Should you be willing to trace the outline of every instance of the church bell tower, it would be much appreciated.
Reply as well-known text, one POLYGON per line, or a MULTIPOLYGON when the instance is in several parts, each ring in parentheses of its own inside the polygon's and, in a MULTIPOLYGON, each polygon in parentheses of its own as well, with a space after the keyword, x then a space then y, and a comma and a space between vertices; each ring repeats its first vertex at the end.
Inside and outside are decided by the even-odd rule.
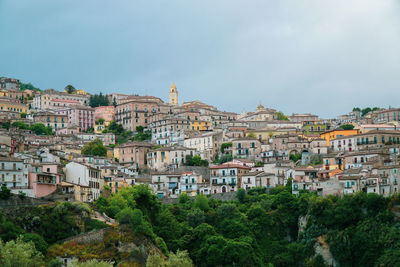
POLYGON ((170 104, 174 106, 178 106, 178 92, 175 84, 174 82, 171 86, 169 95, 170 97, 170 104))

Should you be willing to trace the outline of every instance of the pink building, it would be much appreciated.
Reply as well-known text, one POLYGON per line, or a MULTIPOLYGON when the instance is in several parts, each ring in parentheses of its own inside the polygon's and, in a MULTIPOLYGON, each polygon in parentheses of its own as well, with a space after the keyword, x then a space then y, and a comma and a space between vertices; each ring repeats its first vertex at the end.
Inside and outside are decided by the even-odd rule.
POLYGON ((49 109, 55 109, 69 107, 81 104, 78 102, 80 101, 75 100, 57 99, 51 99, 49 103, 49 109))
POLYGON ((33 188, 33 193, 36 198, 43 197, 48 195, 52 193, 57 189, 57 185, 61 183, 61 176, 59 173, 59 166, 56 164, 44 164, 42 165, 32 165, 32 172, 29 172, 29 185, 32 190, 33 188))
POLYGON ((76 105, 65 109, 55 110, 56 114, 60 114, 67 115, 68 117, 68 121, 69 125, 74 125, 78 126, 80 131, 86 131, 90 128, 94 128, 94 108, 92 108, 84 106, 76 105))
POLYGON ((113 106, 99 106, 101 107, 96 107, 95 110, 94 117, 95 115, 95 120, 97 120, 101 118, 105 120, 105 124, 108 125, 108 123, 115 120, 115 107, 113 106))

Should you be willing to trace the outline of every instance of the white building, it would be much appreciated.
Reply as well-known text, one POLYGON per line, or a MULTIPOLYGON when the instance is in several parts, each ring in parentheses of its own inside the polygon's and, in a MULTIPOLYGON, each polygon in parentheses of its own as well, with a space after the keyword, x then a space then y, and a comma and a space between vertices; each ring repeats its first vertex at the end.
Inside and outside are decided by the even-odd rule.
POLYGON ((268 189, 271 188, 275 187, 279 184, 278 182, 278 178, 272 173, 266 173, 263 171, 259 171, 255 172, 250 172, 246 174, 243 175, 241 181, 241 188, 248 190, 255 187, 263 187, 268 189))
POLYGON ((222 132, 209 132, 207 133, 202 134, 184 140, 184 146, 190 148, 197 150, 196 151, 196 155, 198 155, 204 160, 213 161, 215 156, 218 151, 220 146, 219 145, 222 141, 222 132))
POLYGON ((90 166, 75 162, 71 162, 66 165, 65 169, 65 173, 66 181, 70 183, 89 188, 88 201, 92 201, 97 199, 100 195, 100 189, 103 185, 105 181, 102 181, 101 172, 99 169, 94 168, 90 166))
POLYGON ((10 189, 12 193, 17 194, 21 191, 26 193, 29 196, 33 196, 33 192, 29 189, 28 170, 28 165, 22 160, 16 158, 8 157, 0 157, 0 183, 10 189))

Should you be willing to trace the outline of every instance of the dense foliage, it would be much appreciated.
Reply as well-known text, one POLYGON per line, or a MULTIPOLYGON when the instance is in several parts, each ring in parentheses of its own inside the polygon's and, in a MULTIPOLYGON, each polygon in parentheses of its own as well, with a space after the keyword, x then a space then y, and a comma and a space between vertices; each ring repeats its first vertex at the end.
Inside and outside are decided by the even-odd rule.
POLYGON ((143 126, 137 126, 136 128, 136 132, 133 138, 131 139, 134 141, 140 141, 151 140, 152 136, 151 131, 147 130, 146 129, 145 131, 143 126))
POLYGON ((201 195, 192 200, 184 194, 180 196, 179 203, 171 205, 161 205, 157 199, 145 185, 126 188, 108 198, 100 198, 96 204, 100 209, 123 224, 128 224, 140 234, 150 237, 167 253, 186 249, 195 266, 270 266, 323 266, 327 266, 322 257, 315 253, 315 244, 319 241, 328 245, 334 259, 341 266, 391 266, 400 260, 400 227, 396 222, 390 210, 396 198, 389 199, 373 194, 360 193, 353 196, 323 198, 310 193, 302 193, 297 197, 290 193, 290 184, 286 187, 276 188, 267 193, 265 188, 256 188, 249 191, 238 190, 238 201, 224 202, 211 199, 201 195), (305 223, 299 230, 299 222, 302 218, 305 223))
POLYGON ((89 104, 92 108, 102 106, 109 106, 110 104, 107 96, 100 93, 101 94, 97 94, 91 95, 89 100, 89 104))
POLYGON ((289 121, 288 117, 285 115, 284 114, 284 113, 279 111, 279 112, 276 113, 277 117, 277 120, 280 120, 289 121))
POLYGON ((41 91, 40 89, 34 86, 30 83, 22 83, 22 81, 20 84, 20 88, 22 91, 26 90, 30 90, 41 91))
POLYGON ((41 123, 37 123, 31 124, 29 127, 26 123, 19 121, 15 121, 17 122, 12 123, 12 127, 16 127, 17 128, 26 130, 30 130, 37 135, 53 135, 54 133, 51 127, 49 126, 45 126, 45 125, 41 123))
POLYGON ((95 139, 84 146, 81 152, 83 154, 81 155, 98 156, 103 156, 101 157, 107 156, 107 148, 105 147, 100 139, 95 139))
POLYGON ((355 107, 354 109, 353 107, 353 112, 356 111, 361 112, 361 116, 363 117, 364 116, 368 113, 372 111, 376 111, 380 109, 379 107, 372 107, 374 108, 367 107, 363 109, 359 108, 360 107, 355 107))
POLYGON ((190 155, 186 155, 185 161, 185 165, 190 166, 203 166, 207 167, 209 164, 210 163, 206 160, 203 160, 200 156, 196 155, 194 156, 190 155))
POLYGON ((109 125, 103 130, 103 133, 114 133, 116 137, 116 145, 122 144, 128 142, 130 137, 132 136, 132 132, 130 131, 126 131, 123 127, 122 125, 118 124, 114 121, 111 121, 109 125))
POLYGON ((354 125, 350 124, 345 124, 341 125, 338 127, 344 130, 353 130, 354 129, 354 125))

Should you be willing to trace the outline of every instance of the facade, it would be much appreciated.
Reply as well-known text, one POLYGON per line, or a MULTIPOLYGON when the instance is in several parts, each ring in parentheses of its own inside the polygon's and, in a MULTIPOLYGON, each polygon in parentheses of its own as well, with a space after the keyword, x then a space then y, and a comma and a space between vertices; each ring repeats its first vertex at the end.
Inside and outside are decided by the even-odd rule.
POLYGON ((13 102, 6 100, 0 99, 0 111, 10 112, 23 113, 28 113, 28 106, 24 104, 13 102))
POLYGON ((241 188, 248 190, 255 187, 263 187, 268 189, 271 188, 275 187, 279 184, 278 182, 278 178, 272 173, 266 173, 263 171, 258 171, 256 172, 250 172, 242 176, 241 184, 241 188))
POLYGON ((0 89, 13 90, 20 90, 20 81, 17 79, 3 77, 3 78, 0 79, 0 89))
POLYGON ((199 188, 199 184, 203 183, 202 182, 201 176, 197 175, 196 173, 190 172, 183 172, 180 178, 179 189, 180 194, 186 193, 187 195, 192 196, 196 196, 198 192, 199 188))
POLYGON ((44 110, 54 108, 54 100, 56 99, 61 100, 74 101, 78 101, 80 106, 81 105, 85 106, 89 104, 89 99, 87 95, 83 95, 71 94, 59 92, 53 89, 49 89, 37 95, 33 98, 32 107, 33 109, 40 110, 44 110))
POLYGON ((129 142, 118 146, 113 150, 118 151, 114 155, 115 158, 118 158, 119 163, 123 166, 131 166, 133 165, 140 169, 147 167, 147 154, 153 146, 152 144, 145 142, 129 142))
POLYGON ((32 170, 29 174, 29 184, 31 189, 32 187, 34 197, 38 198, 46 196, 54 192, 57 188, 57 186, 61 184, 62 180, 61 172, 59 164, 41 164, 39 165, 32 165, 32 170))
POLYGON ((171 198, 177 198, 179 195, 179 184, 181 176, 181 174, 179 173, 160 172, 156 172, 151 175, 151 186, 153 191, 160 199, 168 197, 171 198))
POLYGON ((173 169, 178 168, 186 162, 186 156, 191 155, 192 157, 195 153, 194 149, 176 146, 172 147, 165 147, 154 150, 149 151, 147 154, 147 165, 149 169, 157 171, 163 171, 167 169, 173 169))
POLYGON ((125 130, 136 131, 136 126, 141 126, 146 128, 149 122, 150 122, 149 117, 161 111, 159 105, 163 103, 161 99, 156 98, 142 97, 138 96, 136 97, 132 97, 125 100, 121 100, 121 103, 116 107, 115 116, 115 120, 118 124, 122 125, 125 130))
POLYGON ((105 125, 106 127, 110 122, 115 120, 115 107, 113 106, 99 106, 101 107, 96 107, 94 113, 95 120, 102 119, 104 119, 105 125))
POLYGON ((392 108, 390 109, 385 109, 379 110, 374 112, 373 116, 373 120, 377 122, 383 122, 396 121, 400 121, 400 108, 392 108))
POLYGON ((334 140, 340 137, 353 135, 357 135, 359 132, 360 131, 356 129, 350 130, 336 129, 334 130, 328 131, 324 133, 321 134, 320 137, 326 140, 326 146, 329 146, 331 140, 334 140))
POLYGON ((199 135, 194 136, 184 140, 184 147, 195 149, 195 153, 205 160, 212 161, 214 160, 220 149, 220 144, 222 143, 223 137, 222 132, 212 132, 208 133, 204 133, 199 135))
POLYGON ((97 199, 100 195, 100 189, 103 183, 100 170, 87 165, 75 162, 69 162, 65 167, 65 171, 66 181, 73 184, 84 187, 88 188, 88 197, 87 201, 93 201, 97 199))
POLYGON ((309 137, 319 137, 320 135, 321 134, 328 130, 329 130, 329 126, 326 124, 320 122, 306 121, 307 122, 303 122, 302 131, 303 135, 309 137))
POLYGON ((247 174, 251 168, 237 164, 223 164, 219 165, 210 167, 210 185, 212 194, 219 193, 232 192, 236 192, 241 185, 242 181, 242 176, 247 174))
POLYGON ((189 131, 189 120, 182 118, 183 119, 177 118, 168 118, 166 119, 160 120, 152 122, 149 126, 152 132, 152 142, 159 145, 169 145, 176 144, 183 145, 185 136, 185 132, 189 131))
POLYGON ((290 116, 288 116, 288 119, 293 122, 301 122, 314 121, 318 121, 319 119, 317 115, 309 114, 311 113, 299 114, 294 114, 294 113, 290 116))
POLYGON ((74 106, 64 109, 56 110, 55 113, 59 115, 67 115, 68 117, 68 121, 69 125, 74 125, 78 126, 81 132, 86 131, 91 128, 94 128, 94 109, 89 107, 81 106, 74 106))
POLYGON ((241 158, 254 159, 258 158, 261 152, 261 143, 258 139, 246 137, 247 138, 241 138, 232 140, 232 156, 241 158))
POLYGON ((207 131, 211 130, 211 122, 209 121, 191 121, 190 124, 190 129, 194 131, 207 131))
POLYGON ((33 117, 35 123, 41 123, 52 128, 55 132, 56 131, 63 128, 67 128, 69 125, 68 120, 68 116, 64 114, 57 114, 53 112, 45 111, 43 112, 39 112, 34 114, 33 117))
POLYGON ((24 161, 16 158, 10 157, 0 157, 0 185, 4 185, 12 191, 12 193, 18 194, 19 191, 24 191, 29 189, 28 170, 28 166, 24 162, 24 161))
POLYGON ((91 133, 80 133, 76 134, 77 138, 83 141, 83 142, 87 142, 87 143, 94 140, 99 139, 101 140, 104 146, 114 145, 115 143, 115 134, 113 133, 105 133, 101 134, 91 133))

